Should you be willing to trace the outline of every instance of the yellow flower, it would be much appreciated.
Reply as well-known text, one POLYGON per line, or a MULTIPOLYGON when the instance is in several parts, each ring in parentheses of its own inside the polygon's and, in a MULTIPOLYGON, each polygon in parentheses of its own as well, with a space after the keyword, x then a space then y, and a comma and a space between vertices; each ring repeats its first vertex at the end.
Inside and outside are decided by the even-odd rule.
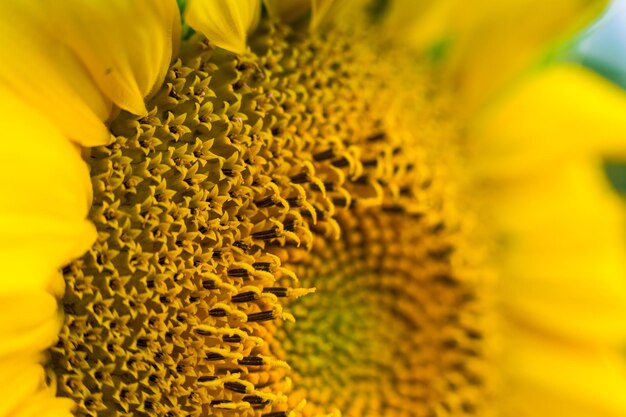
POLYGON ((626 97, 608 82, 572 64, 545 64, 545 54, 602 9, 598 1, 479 0, 470 9, 460 0, 379 2, 375 16, 366 1, 189 0, 182 22, 198 32, 181 34, 181 13, 174 0, 43 1, 11 0, 0 3, 0 96, 3 149, 1 156, 0 261, 4 275, 0 283, 0 416, 137 415, 190 416, 462 416, 626 416, 626 371, 621 351, 626 335, 626 247, 623 204, 608 187, 601 170, 602 157, 625 155, 626 97))

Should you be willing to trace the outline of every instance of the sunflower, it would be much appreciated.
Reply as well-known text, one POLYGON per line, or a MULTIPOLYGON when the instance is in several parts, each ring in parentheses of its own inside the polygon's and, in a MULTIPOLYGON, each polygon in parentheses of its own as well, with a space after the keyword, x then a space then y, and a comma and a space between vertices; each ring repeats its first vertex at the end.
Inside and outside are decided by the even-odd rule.
POLYGON ((623 205, 601 172, 604 158, 624 156, 626 99, 614 85, 576 65, 549 59, 565 39, 603 9, 599 1, 561 0, 547 3, 531 0, 461 2, 348 1, 170 0, 48 1, 14 0, 1 2, 0 122, 4 136, 0 180, 4 197, 0 212, 3 278, 0 282, 0 416, 356 416, 626 416, 626 371, 622 350, 626 334, 626 248, 623 205))

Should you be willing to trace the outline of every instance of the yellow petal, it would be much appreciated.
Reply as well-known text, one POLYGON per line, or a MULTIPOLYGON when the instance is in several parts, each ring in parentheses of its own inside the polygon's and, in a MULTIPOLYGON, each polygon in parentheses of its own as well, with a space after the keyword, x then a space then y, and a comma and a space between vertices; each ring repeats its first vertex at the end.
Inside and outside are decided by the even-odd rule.
POLYGON ((474 111, 526 68, 545 54, 557 42, 581 27, 599 13, 607 2, 602 0, 559 0, 547 2, 536 0, 513 0, 509 1, 483 0, 472 2, 472 7, 467 7, 466 2, 459 0, 443 0, 435 2, 409 1, 392 1, 388 24, 389 28, 409 44, 420 49, 432 47, 434 43, 447 40, 449 48, 447 56, 462 98, 460 111, 465 113, 474 111))
POLYGON ((566 36, 581 28, 600 12, 607 2, 603 0, 558 0, 547 2, 539 0, 513 0, 509 1, 483 0, 473 3, 471 8, 464 7, 464 2, 457 0, 457 6, 454 10, 453 17, 452 37, 453 41, 452 59, 459 77, 460 93, 464 95, 465 104, 470 110, 475 108, 498 91, 509 81, 547 52, 549 47, 554 47, 556 41, 566 39, 566 36))
POLYGON ((311 22, 310 26, 312 30, 316 29, 323 22, 326 17, 330 15, 331 10, 334 4, 336 3, 335 0, 312 0, 312 13, 311 22))
POLYGON ((39 363, 39 358, 25 355, 0 360, 0 392, 2 392, 2 399, 0 403, 0 416, 23 417, 71 417, 72 401, 65 398, 54 398, 54 392, 45 385, 45 379, 43 367, 39 363))
POLYGON ((79 149, 61 135, 59 131, 33 108, 27 106, 10 93, 0 89, 0 130, 2 134, 2 151, 0 155, 0 191, 3 203, 0 207, 0 265, 3 277, 0 281, 0 293, 17 289, 37 289, 49 287, 52 273, 71 259, 80 255, 89 247, 95 238, 95 229, 86 219, 91 200, 91 186, 88 170, 80 155, 79 149))
POLYGON ((185 12, 185 20, 192 28, 202 33, 217 46, 238 54, 246 53, 246 44, 247 34, 256 28, 260 17, 260 0, 190 0, 185 12))
POLYGON ((522 174, 529 170, 592 152, 608 154, 626 153, 626 93, 597 75, 574 65, 560 65, 540 72, 521 83, 509 94, 490 108, 474 129, 473 152, 475 156, 475 167, 491 178, 502 178, 522 174))
POLYGON ((264 3, 271 17, 286 22, 293 22, 303 17, 311 10, 312 6, 311 0, 264 0, 264 3))
POLYGON ((582 159, 537 172, 527 178, 509 182, 487 195, 494 206, 491 221, 502 234, 505 244, 501 258, 503 275, 501 292, 504 304, 513 317, 545 332, 587 344, 620 344, 626 341, 626 242, 624 235, 626 224, 620 203, 606 183, 599 165, 582 159))
POLYGON ((142 99, 163 78, 171 56, 173 36, 179 23, 175 1, 102 1, 84 2, 77 0, 64 3, 62 8, 53 1, 11 0, 0 3, 0 36, 5 40, 0 47, 0 82, 5 84, 56 123, 65 135, 75 141, 88 146, 106 143, 111 136, 102 122, 109 117, 113 103, 132 112, 141 113, 146 110, 142 99))
POLYGON ((118 106, 135 114, 142 114, 146 112, 143 100, 163 79, 171 61, 173 44, 179 41, 172 36, 180 32, 178 26, 180 22, 176 0, 114 0, 86 2, 81 0, 66 0, 62 8, 50 1, 54 8, 48 10, 40 7, 41 17, 48 19, 48 30, 54 31, 55 36, 62 42, 70 46, 90 72, 103 92, 118 106))
POLYGON ((286 22, 294 22, 305 16, 309 12, 311 12, 310 21, 309 25, 311 30, 315 30, 329 18, 333 17, 338 10, 341 3, 341 7, 350 7, 353 5, 345 3, 354 3, 354 0, 345 0, 342 2, 338 2, 334 0, 263 0, 271 17, 286 22))
POLYGON ((0 338, 2 342, 0 346, 0 359, 28 353, 35 354, 49 347, 55 341, 60 325, 60 317, 57 311, 57 302, 54 296, 44 290, 15 291, 11 292, 6 291, 0 292, 0 338))
POLYGON ((626 415, 626 368, 623 357, 617 352, 609 350, 590 350, 545 339, 523 332, 518 329, 508 339, 510 349, 506 351, 505 362, 501 368, 504 372, 505 390, 503 397, 504 403, 503 417, 547 417, 560 416, 583 417, 620 417, 626 415))

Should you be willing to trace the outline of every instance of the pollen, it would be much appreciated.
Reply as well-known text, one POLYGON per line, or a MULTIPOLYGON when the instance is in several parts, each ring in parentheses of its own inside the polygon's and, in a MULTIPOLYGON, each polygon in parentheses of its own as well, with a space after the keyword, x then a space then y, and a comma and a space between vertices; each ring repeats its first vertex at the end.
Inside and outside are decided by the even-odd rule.
POLYGON ((373 39, 366 32, 333 30, 319 36, 266 22, 250 41, 252 52, 239 57, 218 48, 197 34, 185 41, 160 90, 147 103, 149 114, 140 118, 123 112, 111 122, 112 144, 92 149, 85 157, 90 167, 94 194, 90 217, 98 229, 98 240, 86 255, 63 268, 67 288, 61 302, 65 317, 58 341, 49 351, 48 371, 59 395, 75 399, 77 416, 252 416, 275 417, 320 415, 369 416, 455 416, 479 414, 489 393, 484 286, 480 268, 473 264, 452 185, 456 131, 443 95, 436 94, 437 76, 373 39))

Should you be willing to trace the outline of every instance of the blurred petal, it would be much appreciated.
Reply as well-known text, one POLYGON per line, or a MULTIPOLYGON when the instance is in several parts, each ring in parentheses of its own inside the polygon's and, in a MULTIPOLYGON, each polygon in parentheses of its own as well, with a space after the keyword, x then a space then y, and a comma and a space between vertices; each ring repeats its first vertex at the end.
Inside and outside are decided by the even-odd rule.
POLYGON ((263 0, 270 16, 275 19, 278 19, 285 22, 292 22, 306 15, 306 13, 310 11, 312 6, 311 0, 263 0))
POLYGON ((163 78, 171 56, 173 36, 179 23, 175 1, 127 1, 123 0, 86 2, 72 0, 62 7, 51 1, 24 0, 1 2, 0 13, 3 23, 0 27, 0 35, 5 40, 0 47, 0 59, 4 63, 0 69, 0 80, 59 126, 65 136, 84 145, 90 146, 109 142, 110 134, 102 122, 110 116, 113 102, 124 109, 137 113, 145 112, 143 98, 163 78))
POLYGON ((557 342, 537 337, 520 329, 515 329, 510 340, 513 349, 507 353, 504 376, 508 382, 504 398, 503 417, 547 417, 560 416, 583 417, 618 417, 626 415, 626 368, 623 357, 616 352, 609 350, 598 350, 580 349, 557 342))
POLYGON ((517 0, 511 1, 481 0, 470 8, 463 7, 463 1, 454 10, 454 21, 452 31, 454 42, 452 57, 459 79, 461 92, 469 109, 474 109, 501 89, 509 81, 547 52, 547 48, 557 40, 581 28, 600 12, 607 2, 602 0, 559 0, 547 2, 538 0, 517 0))
POLYGON ((464 1, 456 0, 445 0, 434 2, 409 2, 397 0, 392 2, 388 25, 392 31, 400 32, 408 44, 420 49, 428 48, 443 40, 450 41, 449 59, 463 100, 463 112, 473 111, 547 51, 547 47, 559 38, 581 27, 599 13, 607 1, 597 0, 558 0, 547 3, 539 0, 517 0, 509 1, 481 0, 473 3, 469 9, 464 1))
POLYGON ((4 275, 0 283, 0 293, 17 289, 40 289, 48 286, 53 272, 67 262, 87 250, 95 238, 95 229, 86 219, 91 200, 91 185, 88 171, 78 149, 41 115, 21 102, 11 93, 0 90, 0 127, 3 151, 0 155, 0 191, 3 196, 3 203, 0 207, 0 264, 4 275))
POLYGON ((509 314, 534 328, 565 338, 587 344, 612 344, 616 346, 626 341, 626 248, 624 212, 618 199, 611 191, 603 176, 599 165, 582 160, 548 168, 524 179, 508 183, 488 196, 495 204, 492 220, 505 239, 506 245, 502 258, 503 278, 501 285, 502 297, 509 314))
POLYGON ((212 42, 218 46, 238 54, 245 54, 247 34, 256 28, 260 17, 260 0, 190 0, 185 12, 185 20, 194 29, 201 32, 212 42))
POLYGON ((512 175, 519 175, 541 166, 551 165, 557 160, 566 160, 576 155, 583 155, 591 152, 609 154, 626 154, 626 95, 616 86, 585 69, 572 65, 561 65, 538 73, 519 85, 484 115, 482 122, 476 126, 473 143, 477 169, 492 178, 507 178, 512 175))
POLYGON ((53 389, 46 387, 44 370, 37 356, 25 355, 20 355, 6 359, 0 359, 0 389, 3 395, 0 404, 0 416, 23 417, 71 417, 73 405, 71 400, 64 398, 55 398, 53 389))

